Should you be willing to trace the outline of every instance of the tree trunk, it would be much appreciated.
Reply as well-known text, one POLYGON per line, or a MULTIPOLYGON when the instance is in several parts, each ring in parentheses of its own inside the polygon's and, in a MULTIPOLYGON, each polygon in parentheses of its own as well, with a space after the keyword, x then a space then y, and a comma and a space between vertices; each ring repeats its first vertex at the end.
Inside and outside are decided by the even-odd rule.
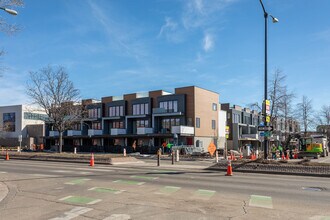
POLYGON ((59 132, 59 153, 62 153, 63 137, 63 132, 61 132, 63 131, 59 132))

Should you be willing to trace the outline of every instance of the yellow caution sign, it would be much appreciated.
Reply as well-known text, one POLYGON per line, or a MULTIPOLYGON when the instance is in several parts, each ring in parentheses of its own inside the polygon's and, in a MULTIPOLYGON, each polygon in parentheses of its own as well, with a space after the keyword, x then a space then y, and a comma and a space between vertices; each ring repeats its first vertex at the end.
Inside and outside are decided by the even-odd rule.
POLYGON ((270 116, 266 116, 266 122, 269 123, 270 121, 270 116))

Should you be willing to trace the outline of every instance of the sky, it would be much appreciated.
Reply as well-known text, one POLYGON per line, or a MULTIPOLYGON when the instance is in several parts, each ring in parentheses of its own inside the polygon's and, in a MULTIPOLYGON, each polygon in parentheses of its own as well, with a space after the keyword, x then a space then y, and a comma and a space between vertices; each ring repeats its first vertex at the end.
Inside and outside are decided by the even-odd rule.
MULTIPOLYGON (((111 96, 162 89, 173 93, 174 88, 194 85, 220 93, 220 102, 245 106, 263 100, 264 88, 264 20, 263 13, 259 0, 46 0, 25 0, 24 8, 15 8, 20 15, 12 16, 0 10, 0 17, 21 27, 21 31, 13 35, 0 33, 0 47, 7 52, 0 60, 0 65, 5 67, 0 86, 0 105, 27 104, 31 102, 27 97, 25 91, 30 71, 36 71, 48 65, 60 65, 65 67, 71 80, 80 91, 82 99, 92 98, 100 100, 103 96, 111 96)), ((279 19, 279 23, 273 24, 269 19, 268 28, 268 78, 279 68, 287 77, 286 82, 288 89, 296 94, 295 103, 301 102, 303 94, 311 98, 315 109, 319 109, 322 105, 330 105, 330 99, 328 95, 330 78, 330 20, 328 16, 330 9, 330 0, 263 0, 266 10, 279 19)))

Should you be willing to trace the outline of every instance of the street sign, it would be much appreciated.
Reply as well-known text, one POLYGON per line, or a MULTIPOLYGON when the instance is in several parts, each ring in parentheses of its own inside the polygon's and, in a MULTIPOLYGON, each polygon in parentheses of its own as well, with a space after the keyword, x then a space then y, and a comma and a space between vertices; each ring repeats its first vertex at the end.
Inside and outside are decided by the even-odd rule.
POLYGON ((258 126, 258 131, 273 131, 273 126, 258 126))
POLYGON ((260 132, 260 136, 263 137, 264 137, 264 132, 260 132))
POLYGON ((264 137, 270 137, 271 136, 271 132, 269 131, 265 131, 264 133, 264 137))
POLYGON ((266 122, 269 123, 270 121, 270 116, 266 116, 266 122))
POLYGON ((22 135, 19 135, 18 138, 18 142, 22 142, 22 135))

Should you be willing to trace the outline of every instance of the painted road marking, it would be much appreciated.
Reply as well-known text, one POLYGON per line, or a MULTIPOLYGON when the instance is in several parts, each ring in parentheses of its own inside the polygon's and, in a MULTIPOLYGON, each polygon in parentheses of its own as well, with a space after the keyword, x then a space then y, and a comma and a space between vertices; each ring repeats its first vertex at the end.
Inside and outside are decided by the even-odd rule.
POLYGON ((272 201, 272 197, 256 195, 251 195, 250 198, 249 202, 249 206, 255 207, 266 208, 272 209, 273 207, 272 201))
POLYGON ((0 171, 0 173, 4 174, 8 172, 0 171))
POLYGON ((76 168, 74 169, 79 170, 92 171, 90 170, 95 171, 110 172, 114 172, 114 170, 105 169, 91 168, 76 168))
POLYGON ((48 220, 70 220, 88 212, 94 209, 90 208, 82 207, 76 207, 71 210, 67 212, 65 212, 63 216, 50 219, 48 220))
POLYGON ((90 179, 76 179, 69 182, 64 183, 66 184, 71 185, 83 184, 87 181, 92 180, 90 179))
POLYGON ((144 176, 140 176, 134 175, 130 177, 133 178, 140 179, 153 180, 158 179, 158 177, 144 176))
POLYGON ((95 204, 103 200, 99 199, 96 199, 87 197, 73 196, 68 196, 60 199, 58 200, 61 201, 62 201, 70 203, 88 204, 90 205, 95 204))
POLYGON ((194 196, 194 198, 209 199, 217 192, 215 191, 210 190, 198 189, 199 190, 195 191, 193 198, 194 196))
POLYGON ((180 187, 170 186, 166 186, 164 187, 157 192, 154 193, 157 194, 169 195, 176 192, 182 188, 180 187))
POLYGON ((130 215, 124 214, 112 214, 112 215, 102 220, 128 220, 132 219, 130 215))
POLYGON ((119 190, 110 188, 98 187, 94 187, 89 189, 87 189, 91 191, 102 192, 100 193, 106 192, 114 194, 119 194, 125 191, 126 190, 119 190))
POLYGON ((142 182, 127 180, 116 180, 112 182, 117 183, 121 183, 131 185, 142 185, 146 182, 142 182))
POLYGON ((63 170, 54 170, 50 172, 63 173, 71 173, 75 171, 63 170))

